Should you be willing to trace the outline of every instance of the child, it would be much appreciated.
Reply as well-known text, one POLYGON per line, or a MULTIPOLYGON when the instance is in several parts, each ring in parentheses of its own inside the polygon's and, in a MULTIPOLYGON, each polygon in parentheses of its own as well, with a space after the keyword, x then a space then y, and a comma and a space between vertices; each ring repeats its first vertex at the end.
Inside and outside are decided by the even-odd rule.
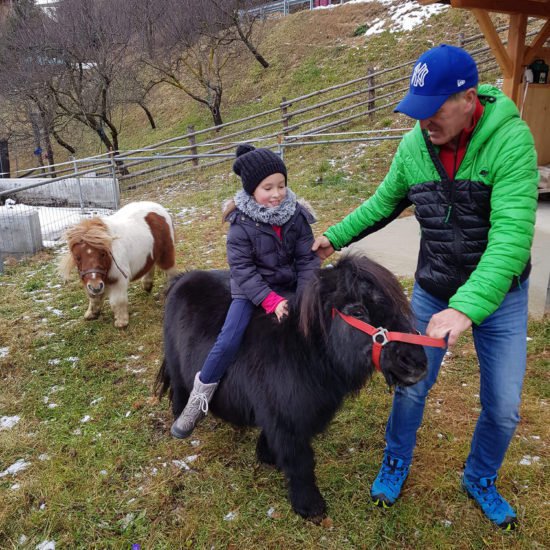
POLYGON ((250 145, 238 145, 233 170, 241 178, 243 187, 235 196, 230 206, 224 213, 224 220, 230 223, 227 239, 227 256, 230 272, 232 301, 221 331, 200 372, 196 374, 193 388, 186 407, 171 427, 171 434, 178 439, 190 436, 198 421, 208 413, 208 405, 224 373, 235 357, 255 307, 261 306, 267 314, 275 314, 280 323, 288 313, 288 301, 278 293, 282 291, 294 291, 300 296, 306 284, 320 264, 319 258, 311 250, 314 239, 310 224, 315 222, 313 215, 296 200, 296 196, 287 186, 287 172, 285 164, 278 155, 267 149, 256 149, 250 145))

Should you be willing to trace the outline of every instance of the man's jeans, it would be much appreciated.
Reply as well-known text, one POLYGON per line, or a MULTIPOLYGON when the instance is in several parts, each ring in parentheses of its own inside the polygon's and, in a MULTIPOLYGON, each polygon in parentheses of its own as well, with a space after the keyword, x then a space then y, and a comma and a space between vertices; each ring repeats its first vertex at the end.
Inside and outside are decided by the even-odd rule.
MULTIPOLYGON (((497 474, 519 420, 519 410, 522 386, 526 365, 527 314, 528 298, 528 280, 508 293, 499 308, 478 326, 473 326, 472 330, 480 368, 480 390, 481 412, 475 429, 465 470, 465 476, 473 481, 497 474)), ((436 380, 445 351, 439 348, 425 347, 428 360, 428 376, 415 385, 404 388, 396 387, 392 409, 386 430, 386 452, 392 457, 402 459, 406 465, 411 462, 416 440, 416 433, 421 423, 427 394, 436 380)), ((412 306, 416 317, 418 329, 423 335, 432 315, 449 307, 447 303, 431 295, 415 284, 412 301, 412 306)))
POLYGON ((240 345, 255 308, 254 304, 250 300, 237 298, 232 300, 223 326, 212 349, 206 359, 200 374, 200 379, 203 383, 207 384, 219 382, 238 353, 240 345))

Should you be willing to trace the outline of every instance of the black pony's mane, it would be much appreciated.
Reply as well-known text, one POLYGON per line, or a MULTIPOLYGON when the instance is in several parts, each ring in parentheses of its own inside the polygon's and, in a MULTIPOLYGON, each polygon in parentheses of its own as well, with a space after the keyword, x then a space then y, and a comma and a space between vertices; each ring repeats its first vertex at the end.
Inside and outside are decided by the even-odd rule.
POLYGON ((339 307, 340 302, 345 303, 352 301, 362 302, 366 283, 372 286, 385 298, 385 302, 396 314, 403 315, 410 320, 412 315, 409 303, 398 280, 389 270, 365 256, 349 254, 339 260, 335 267, 326 267, 319 270, 316 277, 311 281, 302 298, 300 310, 300 330, 305 336, 309 335, 316 324, 320 322, 322 331, 326 336, 327 324, 327 308, 339 307), (328 298, 331 303, 327 303, 328 298))

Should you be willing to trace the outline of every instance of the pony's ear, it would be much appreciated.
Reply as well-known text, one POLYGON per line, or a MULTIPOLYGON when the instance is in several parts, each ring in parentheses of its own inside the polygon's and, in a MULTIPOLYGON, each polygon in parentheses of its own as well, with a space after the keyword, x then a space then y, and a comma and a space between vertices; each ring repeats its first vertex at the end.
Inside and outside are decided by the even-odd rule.
POLYGON ((61 257, 58 266, 58 272, 63 279, 64 283, 68 282, 70 278, 71 272, 76 266, 74 259, 70 252, 61 257))

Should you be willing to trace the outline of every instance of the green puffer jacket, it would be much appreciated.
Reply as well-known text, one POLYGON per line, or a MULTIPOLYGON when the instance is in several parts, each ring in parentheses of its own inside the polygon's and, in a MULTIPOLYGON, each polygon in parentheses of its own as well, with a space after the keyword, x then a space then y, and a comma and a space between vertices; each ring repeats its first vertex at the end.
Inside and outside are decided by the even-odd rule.
POLYGON ((432 145, 418 124, 403 138, 387 175, 373 196, 324 234, 337 250, 375 231, 396 217, 406 207, 413 204, 421 229, 420 254, 415 278, 422 288, 438 297, 449 301, 449 306, 466 314, 474 323, 479 324, 498 308, 508 291, 528 276, 537 202, 538 168, 533 138, 526 124, 521 120, 515 104, 499 90, 485 84, 477 91, 485 110, 476 127, 454 180, 449 179, 438 157, 438 148, 432 145))

